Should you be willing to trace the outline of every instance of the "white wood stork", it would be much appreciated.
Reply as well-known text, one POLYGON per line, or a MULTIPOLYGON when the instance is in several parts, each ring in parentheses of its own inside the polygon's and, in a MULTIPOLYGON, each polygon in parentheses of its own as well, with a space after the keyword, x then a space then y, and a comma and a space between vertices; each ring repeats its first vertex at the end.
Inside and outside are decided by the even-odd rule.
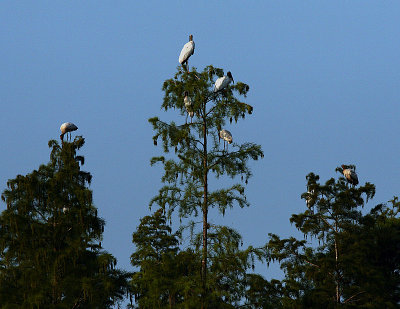
MULTIPOLYGON (((184 103, 186 110, 188 114, 191 118, 191 122, 192 124, 192 119, 194 115, 193 106, 193 104, 191 98, 187 95, 189 95, 187 90, 186 92, 185 90, 184 95, 184 103)), ((187 116, 186 118, 186 123, 187 121, 187 116)))
POLYGON ((216 80, 214 87, 214 93, 215 93, 222 90, 223 89, 228 86, 230 82, 234 82, 231 72, 229 71, 226 76, 221 77, 216 80))
POLYGON ((181 51, 179 58, 179 62, 189 73, 189 68, 188 61, 190 57, 190 56, 194 54, 195 46, 195 44, 193 40, 193 35, 190 35, 189 38, 189 42, 184 45, 181 51))
POLYGON ((61 133, 60 138, 63 143, 63 138, 66 133, 69 133, 78 129, 78 128, 75 124, 68 122, 64 123, 60 126, 61 133))
MULTIPOLYGON (((219 138, 224 140, 224 151, 225 149, 225 142, 228 142, 226 143, 231 144, 233 140, 232 135, 228 130, 222 129, 219 133, 219 138)), ((228 146, 227 144, 227 148, 228 150, 228 146)))
POLYGON ((347 181, 351 184, 355 186, 356 185, 359 183, 358 178, 358 177, 355 171, 349 168, 345 165, 340 166, 343 168, 343 174, 347 181))
POLYGON ((314 205, 315 204, 315 200, 313 194, 314 196, 314 190, 312 189, 308 189, 306 200, 306 204, 307 206, 311 211, 311 209, 314 205))

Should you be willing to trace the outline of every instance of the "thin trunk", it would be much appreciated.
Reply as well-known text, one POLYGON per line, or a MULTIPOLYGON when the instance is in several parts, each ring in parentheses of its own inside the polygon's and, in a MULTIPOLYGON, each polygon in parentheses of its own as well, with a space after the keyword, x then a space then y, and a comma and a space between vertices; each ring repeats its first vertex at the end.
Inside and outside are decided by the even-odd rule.
POLYGON ((172 309, 173 307, 174 304, 175 306, 175 295, 172 295, 169 291, 169 308, 172 309))
POLYGON ((207 246, 208 234, 207 236, 208 228, 208 223, 207 219, 208 211, 208 182, 207 175, 208 177, 207 154, 207 134, 206 111, 206 106, 204 103, 203 112, 204 117, 203 128, 204 142, 203 153, 203 176, 204 186, 203 209, 203 241, 202 264, 202 271, 201 275, 202 279, 202 309, 206 308, 207 284, 206 286, 207 268, 207 246))
MULTIPOLYGON (((53 265, 53 269, 54 273, 53 276, 52 291, 52 295, 53 297, 52 302, 53 304, 57 304, 57 299, 56 301, 57 295, 56 291, 57 285, 57 271, 56 266, 53 265)), ((55 235, 56 235, 55 231, 55 227, 56 223, 55 220, 55 216, 53 216, 53 251, 56 252, 57 252, 56 242, 55 235)), ((56 255, 57 257, 57 254, 56 255)))
POLYGON ((335 248, 335 263, 336 281, 336 303, 339 304, 340 304, 340 295, 339 278, 338 259, 338 254, 337 239, 336 239, 338 231, 337 228, 337 224, 335 221, 335 233, 334 237, 335 241, 334 240, 335 248))

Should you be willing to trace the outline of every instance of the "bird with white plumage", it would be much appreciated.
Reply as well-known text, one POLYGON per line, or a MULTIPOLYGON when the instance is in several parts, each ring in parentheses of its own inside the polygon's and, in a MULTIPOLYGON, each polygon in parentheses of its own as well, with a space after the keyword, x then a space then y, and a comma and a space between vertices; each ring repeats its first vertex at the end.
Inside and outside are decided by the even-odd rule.
POLYGON ((79 128, 76 125, 70 122, 65 122, 67 123, 63 123, 60 127, 61 133, 60 138, 62 142, 65 134, 70 133, 70 138, 71 137, 71 133, 70 132, 77 130, 79 128))
MULTIPOLYGON (((188 115, 189 115, 191 119, 191 123, 194 115, 193 106, 193 104, 191 98, 190 99, 188 91, 185 91, 184 94, 184 102, 185 108, 187 112, 187 117, 188 115)), ((186 124, 187 122, 187 118, 186 116, 186 124)))
MULTIPOLYGON (((224 151, 225 149, 225 142, 228 142, 226 143, 231 144, 233 140, 232 135, 228 130, 223 129, 219 131, 219 139, 223 139, 224 141, 224 151)), ((227 148, 228 150, 228 146, 227 144, 227 148)))
POLYGON ((312 206, 313 207, 315 203, 314 189, 308 189, 306 199, 306 203, 307 207, 311 210, 312 206))
POLYGON ((186 43, 183 47, 180 54, 179 58, 179 62, 189 73, 189 68, 188 61, 190 57, 190 56, 194 54, 195 46, 195 44, 193 40, 193 35, 190 35, 189 38, 189 42, 186 43))
POLYGON ((234 81, 232 75, 230 71, 228 71, 226 76, 221 77, 216 80, 214 87, 214 93, 215 93, 222 90, 228 86, 231 82, 234 83, 234 81))
POLYGON ((342 167, 343 171, 342 171, 344 176, 349 183, 355 186, 356 185, 359 183, 358 178, 358 177, 355 171, 351 169, 347 166, 345 165, 340 166, 342 167))

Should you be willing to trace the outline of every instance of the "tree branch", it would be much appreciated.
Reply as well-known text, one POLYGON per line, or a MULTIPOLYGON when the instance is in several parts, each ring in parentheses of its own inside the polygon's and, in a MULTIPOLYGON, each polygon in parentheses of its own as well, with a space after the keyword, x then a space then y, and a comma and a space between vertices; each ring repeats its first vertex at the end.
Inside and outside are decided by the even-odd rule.
POLYGON ((363 293, 366 293, 366 291, 361 291, 353 295, 343 302, 343 304, 347 303, 348 302, 355 297, 363 293))

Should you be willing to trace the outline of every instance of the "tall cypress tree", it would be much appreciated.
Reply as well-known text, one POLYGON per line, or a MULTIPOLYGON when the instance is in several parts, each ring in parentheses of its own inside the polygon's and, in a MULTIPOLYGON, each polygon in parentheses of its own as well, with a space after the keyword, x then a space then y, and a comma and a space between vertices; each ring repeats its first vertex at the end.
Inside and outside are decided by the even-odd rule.
POLYGON ((48 143, 51 150, 50 161, 47 165, 43 165, 26 176, 19 175, 7 183, 8 188, 2 193, 2 200, 6 202, 7 208, 0 214, 0 303, 7 308, 110 308, 118 301, 122 299, 127 289, 127 274, 115 268, 117 260, 110 254, 101 250, 101 241, 105 223, 97 214, 97 210, 92 201, 92 192, 88 187, 92 177, 89 173, 81 170, 85 157, 77 155, 77 151, 84 145, 84 139, 78 136, 73 142, 60 145, 53 139, 48 143))
POLYGON ((239 118, 244 118, 253 111, 253 107, 241 101, 238 96, 245 97, 250 87, 246 84, 241 82, 231 85, 220 91, 214 92, 213 87, 217 78, 223 76, 223 70, 209 65, 200 73, 193 67, 190 73, 180 68, 173 78, 166 80, 163 85, 164 97, 162 108, 166 111, 172 109, 187 119, 186 113, 190 112, 194 117, 190 123, 181 119, 179 124, 173 121, 165 122, 156 117, 149 119, 155 132, 153 139, 156 145, 159 138, 162 140, 164 153, 174 150, 176 156, 169 158, 163 156, 151 158, 152 165, 160 161, 164 168, 164 174, 162 180, 165 184, 159 191, 158 195, 152 199, 150 205, 157 204, 171 214, 176 208, 181 218, 202 215, 202 264, 201 268, 202 282, 202 307, 205 307, 207 295, 208 231, 209 225, 208 213, 210 208, 218 208, 223 215, 227 208, 236 205, 241 207, 248 206, 244 192, 243 184, 238 183, 225 188, 210 188, 210 182, 211 176, 218 178, 225 176, 231 177, 240 176, 245 183, 252 174, 247 164, 249 159, 257 160, 263 153, 260 146, 253 143, 234 143, 227 149, 220 144, 219 137, 219 131, 224 128, 228 120, 237 122, 239 118), (185 107, 184 100, 185 92, 191 100, 192 104, 189 111, 185 107))

